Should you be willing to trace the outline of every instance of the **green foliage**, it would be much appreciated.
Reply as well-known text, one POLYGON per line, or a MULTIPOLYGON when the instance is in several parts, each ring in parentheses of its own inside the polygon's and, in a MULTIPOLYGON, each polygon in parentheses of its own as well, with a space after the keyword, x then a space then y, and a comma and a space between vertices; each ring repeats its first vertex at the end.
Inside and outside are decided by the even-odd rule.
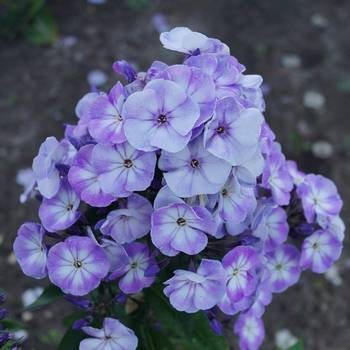
POLYGON ((51 284, 45 288, 43 292, 34 303, 26 307, 27 310, 31 310, 41 308, 41 307, 46 306, 58 300, 63 297, 63 293, 62 293, 61 289, 52 284, 51 284))
POLYGON ((13 332, 24 329, 26 328, 25 324, 19 321, 7 318, 4 319, 0 321, 1 325, 5 328, 4 329, 8 331, 13 332))
POLYGON ((224 337, 219 337, 211 330, 208 319, 203 312, 198 312, 194 314, 190 314, 179 312, 172 308, 167 299, 162 292, 160 286, 155 285, 144 292, 146 301, 154 315, 154 322, 149 322, 150 325, 154 324, 158 325, 158 329, 150 328, 152 326, 145 325, 141 332, 144 344, 154 344, 153 348, 151 347, 145 347, 145 349, 170 349, 174 350, 180 348, 184 350, 224 350, 229 348, 224 337), (168 341, 159 347, 158 341, 168 341))
POLYGON ((32 43, 38 45, 53 43, 57 37, 57 28, 53 18, 50 14, 45 5, 46 4, 45 0, 5 0, 3 4, 0 7, 0 39, 9 41, 14 39, 19 35, 23 36, 32 43))
POLYGON ((304 350, 304 346, 302 341, 300 339, 297 343, 292 346, 287 349, 289 350, 304 350))
POLYGON ((81 332, 83 331, 77 330, 69 329, 65 334, 62 339, 61 342, 58 347, 58 350, 78 350, 80 342, 86 337, 85 333, 81 332))
POLYGON ((126 0, 126 5, 130 8, 134 10, 141 10, 149 5, 150 1, 151 0, 126 0))
POLYGON ((52 329, 47 332, 39 336, 39 338, 42 344, 48 345, 52 347, 57 347, 61 341, 62 335, 59 331, 55 329, 52 329))
POLYGON ((15 345, 16 345, 16 341, 8 341, 7 343, 0 348, 0 350, 12 350, 15 345))

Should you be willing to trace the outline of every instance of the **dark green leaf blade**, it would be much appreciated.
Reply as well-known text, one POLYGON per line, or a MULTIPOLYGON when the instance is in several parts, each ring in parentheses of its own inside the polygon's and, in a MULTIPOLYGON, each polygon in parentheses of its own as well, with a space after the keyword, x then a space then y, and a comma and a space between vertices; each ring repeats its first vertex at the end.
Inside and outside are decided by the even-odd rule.
POLYGON ((87 336, 82 331, 78 330, 69 329, 63 337, 60 344, 58 348, 58 350, 79 350, 79 346, 80 342, 87 336))
POLYGON ((34 303, 26 307, 27 310, 31 310, 43 307, 44 306, 48 305, 58 300, 63 297, 63 293, 60 288, 52 284, 51 284, 45 288, 43 292, 34 303))

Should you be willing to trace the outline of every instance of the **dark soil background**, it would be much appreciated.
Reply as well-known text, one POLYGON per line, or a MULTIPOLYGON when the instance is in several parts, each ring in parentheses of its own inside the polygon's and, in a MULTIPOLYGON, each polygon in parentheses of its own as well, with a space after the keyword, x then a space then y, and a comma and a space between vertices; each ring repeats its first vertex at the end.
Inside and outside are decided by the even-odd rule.
MULTIPOLYGON (((86 78, 89 70, 102 69, 110 79, 101 87, 107 89, 116 78, 111 68, 114 59, 126 59, 136 64, 139 69, 145 69, 155 58, 174 64, 177 55, 162 48, 152 21, 154 14, 160 13, 165 16, 170 26, 186 26, 226 42, 235 56, 248 67, 248 73, 257 73, 264 76, 267 107, 266 116, 276 133, 288 157, 297 160, 304 171, 321 173, 330 177, 336 182, 344 201, 343 218, 349 226, 350 172, 350 4, 348 0, 176 0, 150 1, 150 5, 139 11, 130 9, 120 0, 110 0, 100 6, 90 5, 86 1, 50 0, 49 6, 59 30, 59 39, 54 45, 34 46, 19 38, 0 47, 0 239, 0 286, 9 292, 8 307, 18 319, 34 316, 28 323, 29 337, 24 349, 55 349, 52 345, 63 330, 61 323, 61 317, 69 313, 69 306, 59 303, 44 311, 38 311, 28 316, 20 313, 22 292, 30 287, 45 285, 46 281, 37 282, 23 276, 10 253, 17 227, 25 220, 37 220, 35 201, 20 206, 18 199, 21 189, 15 181, 18 170, 29 167, 41 143, 47 135, 63 136, 62 122, 74 122, 74 108, 77 101, 89 88, 86 78), (75 36, 78 42, 71 46, 64 44, 66 36, 75 36)), ((336 267, 343 281, 339 286, 321 276, 305 273, 299 284, 282 295, 277 296, 265 315, 267 337, 263 350, 274 349, 274 335, 280 329, 287 328, 299 338, 304 339, 306 350, 348 350, 350 346, 350 311, 349 240, 347 238, 343 255, 336 267)))

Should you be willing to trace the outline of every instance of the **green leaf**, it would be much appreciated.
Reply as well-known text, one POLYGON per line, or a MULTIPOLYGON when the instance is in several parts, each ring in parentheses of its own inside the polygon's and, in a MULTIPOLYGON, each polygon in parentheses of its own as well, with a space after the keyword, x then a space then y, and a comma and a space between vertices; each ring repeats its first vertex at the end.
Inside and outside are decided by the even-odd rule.
POLYGON ((177 345, 184 350, 223 350, 228 349, 228 345, 224 337, 217 336, 212 330, 206 315, 202 312, 198 312, 194 314, 189 314, 176 311, 170 304, 162 291, 162 286, 154 286, 145 291, 145 297, 151 308, 164 331, 165 335, 173 344, 177 345))
POLYGON ((43 307, 44 306, 48 305, 62 298, 63 294, 63 293, 60 288, 52 284, 51 284, 45 288, 43 292, 34 303, 26 307, 26 310, 31 310, 43 307))
POLYGON ((33 21, 24 31, 26 38, 32 43, 37 45, 50 44, 54 42, 57 38, 58 32, 55 22, 53 18, 47 11, 43 10, 35 17, 33 21))
POLYGON ((19 321, 11 319, 6 318, 2 320, 1 319, 0 323, 6 330, 13 331, 21 330, 26 328, 26 325, 19 321))
POLYGON ((304 350, 304 346, 302 341, 300 339, 297 343, 292 346, 287 349, 289 350, 304 350))
POLYGON ((84 311, 80 311, 73 313, 65 317, 64 317, 62 322, 64 326, 69 327, 71 327, 75 321, 76 321, 85 317, 86 316, 86 312, 84 311))
POLYGON ((16 344, 16 341, 10 341, 8 342, 0 348, 0 350, 12 350, 16 344))
POLYGON ((78 330, 69 329, 63 337, 60 344, 58 348, 58 350, 79 350, 79 346, 80 342, 87 336, 82 331, 78 330))

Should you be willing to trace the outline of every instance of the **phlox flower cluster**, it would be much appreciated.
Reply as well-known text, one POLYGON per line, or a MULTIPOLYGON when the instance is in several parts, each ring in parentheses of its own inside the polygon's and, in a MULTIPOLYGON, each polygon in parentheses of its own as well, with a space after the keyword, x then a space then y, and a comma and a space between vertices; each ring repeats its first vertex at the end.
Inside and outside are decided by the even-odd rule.
MULTIPOLYGON (((238 335, 241 350, 257 350, 263 341, 265 332, 262 317, 274 294, 283 292, 297 282, 305 269, 322 274, 340 257, 344 235, 344 225, 339 216, 342 202, 332 181, 320 175, 302 173, 294 162, 286 159, 264 115, 265 105, 261 89, 262 79, 259 75, 249 75, 223 42, 179 26, 159 36, 164 48, 184 53, 184 60, 173 66, 156 60, 146 72, 137 72, 125 61, 117 61, 113 67, 124 83, 117 81, 110 91, 92 91, 82 97, 76 107, 77 124, 66 126, 64 138, 47 137, 33 161, 34 191, 40 202, 39 213, 40 223, 27 222, 20 227, 14 246, 15 255, 25 275, 38 279, 46 277, 77 303, 107 284, 119 288, 116 303, 157 283, 164 283, 163 291, 172 306, 180 312, 193 313, 204 310, 214 328, 219 334, 224 314, 234 318, 233 332, 238 335), (167 279, 160 279, 160 272, 167 272, 167 279)), ((81 343, 80 349, 135 349, 138 342, 134 332, 109 315, 97 329, 85 323, 82 328, 88 337, 81 343)))

